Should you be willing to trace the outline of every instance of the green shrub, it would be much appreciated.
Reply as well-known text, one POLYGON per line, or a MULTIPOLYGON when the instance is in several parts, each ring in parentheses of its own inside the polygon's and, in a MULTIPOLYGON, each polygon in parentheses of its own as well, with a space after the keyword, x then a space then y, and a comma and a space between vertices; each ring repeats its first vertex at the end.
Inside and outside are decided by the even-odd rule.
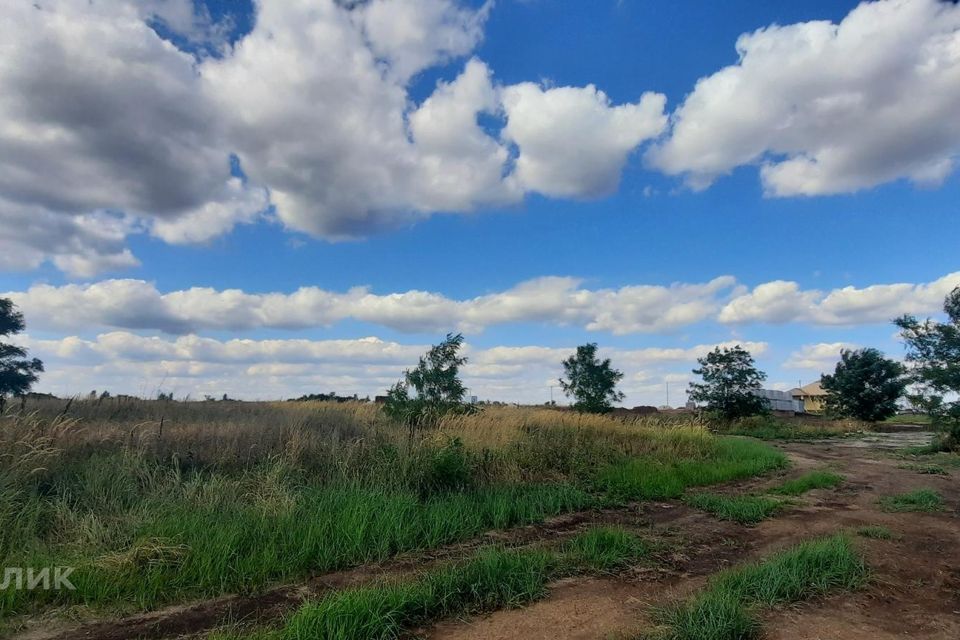
POLYGON ((418 484, 418 489, 421 496, 426 497, 432 495, 465 490, 473 486, 473 466, 469 454, 459 438, 453 438, 441 448, 434 450, 428 450, 423 474, 418 484))

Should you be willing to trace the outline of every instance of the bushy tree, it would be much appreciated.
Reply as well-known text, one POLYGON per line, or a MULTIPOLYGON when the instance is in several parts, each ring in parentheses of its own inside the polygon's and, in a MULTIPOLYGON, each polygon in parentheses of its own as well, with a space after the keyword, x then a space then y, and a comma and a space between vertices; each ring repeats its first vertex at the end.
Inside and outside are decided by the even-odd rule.
MULTIPOLYGON (((17 346, 0 342, 0 413, 4 409, 7 395, 22 396, 28 393, 33 384, 38 380, 38 374, 43 371, 43 364, 38 358, 28 359, 28 350, 17 346)), ((25 325, 23 316, 10 299, 0 297, 0 338, 17 334, 23 331, 25 325)))
POLYGON ((906 384, 903 365, 887 358, 877 349, 867 348, 858 350, 842 350, 840 359, 833 374, 821 376, 821 385, 828 394, 826 402, 828 414, 840 417, 850 417, 872 422, 884 420, 896 414, 898 401, 903 394, 906 384))
POLYGON ((960 286, 945 297, 944 310, 947 316, 947 322, 938 322, 931 319, 921 322, 915 316, 905 315, 893 321, 899 327, 907 350, 906 358, 910 365, 909 380, 917 385, 917 392, 910 397, 911 402, 926 409, 937 424, 946 429, 945 447, 960 448, 960 382, 960 286))
POLYGON ((753 392, 762 388, 762 383, 766 378, 766 374, 758 370, 751 355, 748 351, 738 345, 731 348, 718 347, 704 357, 697 360, 700 366, 692 372, 702 377, 703 383, 689 383, 688 398, 726 421, 765 413, 769 410, 767 401, 753 392))
POLYGON ((467 363, 467 358, 458 354, 463 343, 463 335, 449 333, 440 344, 434 346, 420 359, 416 369, 405 371, 403 379, 389 389, 384 409, 391 418, 410 424, 422 424, 431 422, 448 413, 468 413, 476 410, 473 405, 464 402, 466 389, 459 377, 459 368, 467 363), (411 389, 416 393, 411 397, 411 389))
POLYGON ((623 373, 613 368, 610 359, 600 360, 597 356, 597 343, 589 343, 578 347, 575 354, 562 362, 566 378, 560 378, 559 383, 565 394, 574 399, 573 408, 580 412, 593 413, 605 413, 610 411, 614 403, 623 400, 624 394, 616 389, 616 385, 623 377, 623 373))

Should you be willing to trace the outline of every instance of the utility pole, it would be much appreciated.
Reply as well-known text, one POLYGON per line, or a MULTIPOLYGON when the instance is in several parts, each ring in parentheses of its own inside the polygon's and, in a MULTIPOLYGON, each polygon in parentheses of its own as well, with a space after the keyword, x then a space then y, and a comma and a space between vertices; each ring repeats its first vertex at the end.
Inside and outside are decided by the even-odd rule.
POLYGON ((553 405, 554 403, 553 393, 554 385, 550 385, 549 387, 550 391, 550 404, 553 405))
POLYGON ((669 392, 669 381, 665 381, 666 389, 666 406, 670 407, 669 392))

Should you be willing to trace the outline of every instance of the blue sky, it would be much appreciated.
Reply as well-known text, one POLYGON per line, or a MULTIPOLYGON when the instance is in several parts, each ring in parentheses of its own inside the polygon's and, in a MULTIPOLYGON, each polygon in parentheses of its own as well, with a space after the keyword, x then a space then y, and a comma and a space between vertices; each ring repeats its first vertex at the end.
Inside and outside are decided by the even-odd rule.
POLYGON ((7 41, 29 72, 0 71, 0 91, 18 98, 0 110, 0 227, 0 291, 14 298, 28 316, 27 345, 49 365, 38 388, 66 394, 106 388, 116 392, 283 397, 309 392, 378 393, 445 331, 464 330, 469 346, 468 385, 483 398, 542 402, 564 352, 585 341, 597 341, 626 373, 627 404, 663 404, 668 381, 676 405, 698 355, 717 343, 751 344, 772 385, 788 387, 831 368, 841 346, 874 346, 901 355, 890 319, 902 313, 936 314, 944 294, 960 282, 957 256, 960 126, 941 116, 960 110, 960 8, 936 1, 690 3, 509 1, 483 4, 378 0, 350 10, 323 0, 302 12, 265 0, 261 4, 109 1, 39 3, 39 8, 9 10, 7 41), (57 63, 86 43, 74 66, 57 63))

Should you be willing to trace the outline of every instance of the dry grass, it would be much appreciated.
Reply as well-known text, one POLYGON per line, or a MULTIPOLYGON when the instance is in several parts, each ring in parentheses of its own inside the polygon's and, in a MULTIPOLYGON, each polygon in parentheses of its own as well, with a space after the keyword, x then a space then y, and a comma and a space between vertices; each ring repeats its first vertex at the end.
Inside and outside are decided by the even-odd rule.
MULTIPOLYGON (((0 420, 0 444, 11 438, 22 438, 19 448, 22 456, 30 443, 44 451, 135 451, 149 457, 169 459, 173 455, 196 466, 243 467, 279 456, 295 464, 328 455, 331 450, 366 441, 388 441, 400 446, 412 436, 405 428, 396 426, 383 415, 380 406, 372 403, 288 402, 259 403, 230 401, 174 402, 120 398, 98 400, 32 400, 23 412, 10 408, 0 420)), ((613 446, 629 455, 655 454, 669 448, 679 456, 701 455, 713 441, 704 424, 693 417, 668 417, 650 416, 620 418, 533 407, 494 407, 472 415, 447 416, 431 431, 415 435, 442 443, 456 437, 471 451, 502 450, 540 438, 556 438, 559 432, 569 441, 601 441, 602 446, 613 446)))
POLYGON ((764 445, 744 439, 718 439, 697 422, 651 417, 624 419, 545 409, 492 407, 475 415, 449 417, 430 430, 414 431, 386 420, 378 405, 366 403, 319 403, 176 402, 111 399, 102 401, 36 401, 0 417, 0 560, 11 566, 75 566, 77 591, 0 591, 0 617, 62 605, 154 607, 165 602, 263 587, 272 582, 388 557, 399 552, 434 547, 474 536, 485 530, 511 527, 608 501, 680 496, 684 489, 762 473, 784 465, 784 456, 764 445))

